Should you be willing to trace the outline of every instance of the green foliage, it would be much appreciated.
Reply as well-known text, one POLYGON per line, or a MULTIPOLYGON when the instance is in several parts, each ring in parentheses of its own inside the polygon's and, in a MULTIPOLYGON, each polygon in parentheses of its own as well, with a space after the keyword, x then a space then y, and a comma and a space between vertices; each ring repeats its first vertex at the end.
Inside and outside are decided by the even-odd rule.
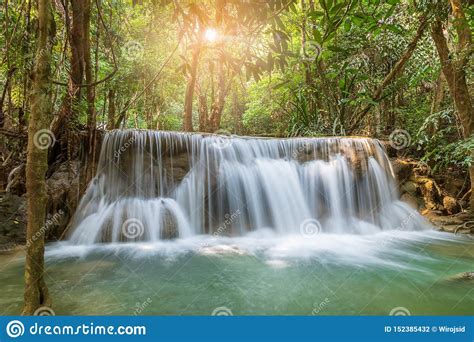
POLYGON ((471 153, 474 149, 474 135, 467 139, 463 139, 457 130, 455 122, 454 112, 452 108, 448 108, 431 115, 425 119, 415 137, 416 144, 420 150, 424 151, 423 161, 433 166, 433 172, 443 171, 451 166, 466 168, 472 164, 472 155, 471 153))
MULTIPOLYGON (((194 128, 197 129, 202 105, 210 112, 222 93, 223 104, 220 128, 235 133, 288 136, 368 135, 385 139, 395 128, 408 130, 419 149, 417 153, 438 170, 453 165, 464 167, 470 163, 471 140, 463 140, 458 130, 459 123, 454 116, 452 98, 447 90, 437 113, 430 115, 440 68, 439 58, 429 32, 430 23, 435 19, 443 22, 454 59, 457 34, 453 27, 449 2, 428 0, 416 2, 401 0, 341 0, 203 1, 144 0, 140 1, 99 1, 104 27, 94 1, 91 12, 91 56, 94 66, 93 79, 102 80, 115 70, 114 54, 118 70, 112 78, 95 87, 95 109, 99 127, 105 127, 110 106, 108 95, 110 90, 115 90, 114 108, 117 116, 124 113, 122 127, 179 130, 182 126, 186 88, 189 84, 193 53, 199 50, 193 108, 194 128), (374 92, 402 57, 418 28, 422 14, 428 15, 430 21, 414 52, 399 75, 383 87, 380 97, 374 99, 374 92), (220 38, 215 41, 206 40, 204 34, 207 28, 216 29, 220 38)), ((25 2, 9 0, 8 13, 0 11, 0 26, 4 28, 0 40, 0 91, 4 89, 9 72, 13 70, 3 109, 11 125, 18 125, 21 111, 28 118, 30 77, 35 55, 35 32, 37 23, 35 5, 27 16, 25 2)), ((67 28, 59 1, 54 14, 57 27, 52 63, 54 80, 67 84, 71 68, 67 28)), ((89 115, 85 86, 81 101, 74 104, 74 126, 85 127, 89 115)), ((59 113, 63 105, 67 87, 55 85, 54 90, 54 112, 59 113)), ((472 6, 464 6, 469 27, 474 27, 474 10, 472 6)), ((466 77, 472 94, 473 88, 473 63, 466 68, 466 77)))
POLYGON ((266 134, 271 133, 279 135, 284 124, 284 120, 282 117, 282 110, 279 104, 287 98, 286 90, 282 87, 277 87, 278 83, 278 79, 275 74, 272 78, 268 76, 263 78, 258 82, 252 82, 248 89, 247 107, 242 119, 247 134, 266 134))
POLYGON ((165 130, 178 131, 181 129, 182 125, 182 121, 178 116, 170 114, 166 114, 164 115, 160 115, 157 120, 158 126, 160 129, 165 130))

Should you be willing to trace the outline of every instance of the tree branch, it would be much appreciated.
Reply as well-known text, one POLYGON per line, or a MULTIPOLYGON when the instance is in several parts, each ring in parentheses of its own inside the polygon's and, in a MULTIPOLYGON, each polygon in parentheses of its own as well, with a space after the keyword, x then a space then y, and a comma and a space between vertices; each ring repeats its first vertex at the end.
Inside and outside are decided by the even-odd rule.
MULTIPOLYGON (((422 15, 419 19, 420 23, 416 33, 412 40, 407 47, 405 51, 393 68, 386 76, 380 84, 375 91, 372 96, 372 100, 375 102, 381 101, 382 97, 383 91, 387 85, 391 83, 403 70, 406 64, 413 54, 418 42, 421 38, 428 23, 428 18, 426 15, 422 15)), ((367 114, 374 103, 370 103, 365 106, 363 110, 356 115, 354 122, 351 126, 349 130, 351 132, 357 128, 366 114, 367 114)))

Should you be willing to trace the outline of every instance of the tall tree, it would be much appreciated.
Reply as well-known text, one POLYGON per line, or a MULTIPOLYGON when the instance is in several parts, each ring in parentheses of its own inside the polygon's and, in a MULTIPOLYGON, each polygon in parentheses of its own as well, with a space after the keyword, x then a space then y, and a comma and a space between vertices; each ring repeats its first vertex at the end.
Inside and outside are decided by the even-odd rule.
POLYGON ((44 139, 50 139, 48 128, 50 121, 52 108, 51 95, 51 62, 52 44, 55 32, 55 24, 50 0, 38 0, 38 42, 33 79, 31 99, 31 109, 28 130, 28 145, 26 171, 27 205, 28 214, 27 233, 27 249, 25 269, 25 289, 24 298, 25 302, 23 314, 30 315, 40 306, 49 306, 51 303, 44 277, 44 229, 46 206, 46 195, 45 176, 48 166, 48 148, 43 145, 44 139))
POLYGON ((197 72, 199 60, 201 52, 201 42, 199 41, 196 45, 193 50, 189 74, 188 77, 185 96, 184 112, 183 119, 183 130, 188 132, 193 131, 192 114, 194 93, 197 76, 197 72))
MULTIPOLYGON (((75 120, 81 99, 82 89, 87 81, 92 81, 92 72, 90 54, 90 36, 89 32, 90 28, 90 0, 71 0, 63 3, 65 7, 65 24, 69 33, 68 39, 70 44, 70 69, 68 86, 68 90, 61 110, 51 125, 51 129, 56 136, 60 135, 66 126, 65 124, 75 120), (69 19, 69 3, 71 6, 71 16, 72 20, 69 19)), ((87 95, 89 102, 94 102, 94 89, 90 84, 87 88, 87 95)), ((88 105, 89 112, 92 112, 92 106, 88 105)))
MULTIPOLYGON (((450 0, 453 18, 453 25, 457 34, 457 44, 455 53, 451 52, 444 34, 442 22, 437 18, 433 24, 431 34, 436 46, 440 60, 442 70, 447 82, 449 90, 453 98, 457 113, 461 121, 463 130, 463 135, 465 139, 470 139, 474 131, 474 110, 466 79, 466 69, 472 54, 472 34, 460 0, 450 0)), ((471 192, 470 203, 471 211, 474 211, 474 164, 469 169, 471 185, 471 192)), ((474 157, 474 151, 472 151, 470 156, 474 157)))

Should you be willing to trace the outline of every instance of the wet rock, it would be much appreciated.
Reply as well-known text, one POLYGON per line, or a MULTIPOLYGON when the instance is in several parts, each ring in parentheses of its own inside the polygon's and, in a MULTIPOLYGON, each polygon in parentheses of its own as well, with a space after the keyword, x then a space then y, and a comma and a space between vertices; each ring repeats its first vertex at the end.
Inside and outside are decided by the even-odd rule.
POLYGON ((190 164, 189 157, 187 152, 184 152, 177 155, 174 155, 173 158, 167 158, 163 161, 164 167, 164 171, 166 172, 167 180, 169 184, 173 184, 180 183, 185 177, 188 173, 190 169, 190 164))
POLYGON ((445 196, 443 199, 443 206, 448 214, 451 215, 455 214, 459 212, 460 212, 461 208, 456 199, 450 196, 445 196))
POLYGON ((399 159, 396 159, 392 161, 392 165, 394 172, 397 177, 397 178, 401 183, 407 180, 411 177, 413 173, 414 163, 413 163, 399 159))
POLYGON ((46 238, 59 238, 64 231, 78 204, 79 192, 80 161, 72 161, 61 164, 58 168, 46 181, 46 188, 49 199, 48 201, 47 218, 48 229, 46 233, 46 238))
POLYGON ((423 199, 425 208, 429 210, 444 210, 441 199, 442 197, 441 189, 439 187, 432 179, 425 177, 413 177, 409 180, 416 182, 419 186, 423 199))
POLYGON ((385 140, 381 141, 381 142, 385 149, 387 154, 390 158, 393 158, 397 156, 398 154, 398 150, 394 148, 390 142, 385 140))
POLYGON ((474 282, 474 272, 463 272, 450 277, 446 280, 450 281, 469 282, 474 282))
POLYGON ((418 190, 418 186, 415 182, 411 181, 406 181, 400 185, 400 189, 402 193, 407 193, 413 195, 414 197, 416 193, 417 195, 418 190))
POLYGON ((7 184, 6 188, 6 192, 15 195, 20 196, 26 192, 26 183, 25 164, 21 164, 12 170, 8 176, 7 184))
POLYGON ((474 221, 471 215, 467 212, 463 212, 453 215, 446 216, 440 211, 434 211, 426 210, 421 213, 433 224, 440 229, 439 230, 447 232, 463 234, 474 234, 474 221))
POLYGON ((178 238, 179 236, 179 232, 177 223, 173 216, 169 213, 166 213, 164 217, 164 225, 161 231, 160 238, 169 240, 178 238))
POLYGON ((401 200, 404 202, 408 204, 413 208, 416 210, 418 210, 420 206, 419 200, 413 195, 409 193, 404 193, 403 195, 402 193, 401 200))

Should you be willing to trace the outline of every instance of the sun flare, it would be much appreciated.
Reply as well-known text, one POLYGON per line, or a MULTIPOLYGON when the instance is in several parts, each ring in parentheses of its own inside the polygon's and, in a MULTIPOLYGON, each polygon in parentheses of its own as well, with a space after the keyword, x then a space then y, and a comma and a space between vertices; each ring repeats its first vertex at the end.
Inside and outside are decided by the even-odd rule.
POLYGON ((218 37, 218 33, 216 29, 212 28, 207 28, 205 31, 204 36, 206 40, 210 42, 214 42, 216 41, 218 37))

